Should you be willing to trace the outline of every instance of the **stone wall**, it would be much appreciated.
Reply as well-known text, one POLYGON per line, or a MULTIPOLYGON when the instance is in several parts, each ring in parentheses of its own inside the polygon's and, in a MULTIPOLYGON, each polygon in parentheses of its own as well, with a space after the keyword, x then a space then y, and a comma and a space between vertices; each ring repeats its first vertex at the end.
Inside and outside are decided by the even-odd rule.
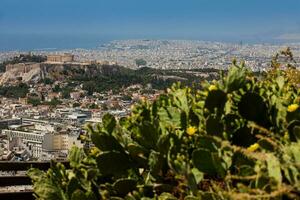
POLYGON ((38 63, 20 63, 16 64, 10 64, 6 65, 6 71, 12 71, 12 70, 16 72, 23 73, 27 73, 32 70, 35 69, 40 68, 40 64, 38 63))

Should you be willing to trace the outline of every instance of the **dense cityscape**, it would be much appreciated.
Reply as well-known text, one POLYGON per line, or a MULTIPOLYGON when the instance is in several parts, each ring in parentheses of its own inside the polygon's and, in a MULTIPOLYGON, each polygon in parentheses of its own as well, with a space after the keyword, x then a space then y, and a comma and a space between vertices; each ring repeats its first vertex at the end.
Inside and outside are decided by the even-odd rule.
MULTIPOLYGON (((242 41, 236 44, 232 43, 211 42, 205 41, 181 40, 121 40, 119 41, 113 41, 106 44, 99 45, 98 48, 91 50, 88 49, 60 50, 52 52, 57 54, 68 53, 75 55, 76 60, 83 61, 88 61, 95 60, 104 62, 117 63, 122 66, 133 68, 137 68, 136 60, 141 59, 145 60, 148 67, 160 69, 192 69, 207 68, 226 69, 231 63, 233 58, 246 61, 247 66, 256 71, 260 71, 268 67, 271 58, 279 51, 287 47, 291 48, 294 54, 295 59, 299 60, 300 54, 300 43, 274 44, 244 44, 242 41)), ((13 51, 11 52, 0 52, 0 61, 10 58, 24 52, 13 51)), ((32 51, 32 53, 46 55, 50 52, 40 51, 32 51)))
MULTIPOLYGON (((31 52, 32 55, 36 54, 47 57, 44 63, 49 67, 45 72, 40 69, 44 68, 43 63, 23 62, 5 65, 5 71, 0 78, 0 82, 5 85, 18 86, 22 83, 28 88, 24 95, 5 95, 1 97, 1 105, 0 109, 1 119, 1 160, 18 160, 22 161, 35 160, 66 159, 69 151, 74 144, 81 146, 80 136, 84 135, 84 124, 100 122, 104 113, 111 113, 119 118, 127 116, 130 112, 131 105, 144 98, 154 100, 163 90, 153 89, 150 82, 146 87, 140 84, 127 85, 123 90, 115 92, 110 90, 102 92, 90 91, 83 86, 83 81, 68 91, 63 90, 63 86, 68 84, 65 79, 55 78, 49 79, 50 71, 69 65, 74 67, 66 70, 80 69, 85 66, 85 72, 95 64, 113 69, 117 64, 129 68, 137 69, 141 67, 155 68, 163 71, 167 69, 186 70, 192 70, 212 68, 226 70, 231 64, 234 57, 238 60, 244 59, 247 67, 254 71, 264 71, 270 67, 270 60, 279 49, 284 47, 280 45, 250 45, 195 41, 141 40, 134 40, 130 41, 114 41, 101 47, 97 50, 86 50, 80 49, 64 51, 46 52, 31 52), (138 66, 137 59, 145 60, 142 66, 138 66), (44 73, 44 77, 39 75, 44 73)), ((6 61, 25 52, 1 52, 1 60, 6 61)), ((300 45, 291 45, 295 60, 300 59, 300 45)), ((211 72, 207 72, 207 74, 203 73, 199 80, 203 79, 211 72)), ((193 71, 182 71, 179 73, 197 73, 193 71)))
POLYGON ((85 1, 63 0, 1 0, 0 5, 0 200, 300 200, 300 0, 279 1, 241 0, 226 1, 218 0, 201 1, 161 0, 144 1, 138 0, 91 0, 85 1))

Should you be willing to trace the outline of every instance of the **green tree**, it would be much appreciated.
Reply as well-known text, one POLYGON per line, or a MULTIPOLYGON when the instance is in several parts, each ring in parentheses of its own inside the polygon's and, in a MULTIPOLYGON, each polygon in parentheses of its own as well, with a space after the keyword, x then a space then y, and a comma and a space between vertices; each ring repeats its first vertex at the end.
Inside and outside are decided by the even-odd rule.
POLYGON ((50 85, 54 83, 54 81, 53 80, 49 78, 46 78, 42 80, 43 83, 47 85, 50 85))
POLYGON ((42 104, 40 100, 36 98, 28 98, 28 103, 34 106, 37 106, 42 104))
POLYGON ((137 66, 137 67, 146 66, 147 64, 147 62, 143 59, 136 59, 135 62, 137 66))
POLYGON ((91 96, 97 89, 96 83, 92 81, 89 81, 85 83, 84 82, 83 89, 86 90, 88 95, 91 96))
POLYGON ((89 108, 92 109, 99 109, 99 106, 94 103, 93 103, 89 105, 89 108))
POLYGON ((75 103, 74 102, 72 106, 74 107, 72 108, 80 107, 81 104, 77 102, 76 102, 75 103))
POLYGON ((63 102, 59 100, 60 99, 55 98, 53 99, 49 102, 48 102, 44 104, 50 105, 54 107, 56 107, 56 106, 61 104, 63 102))

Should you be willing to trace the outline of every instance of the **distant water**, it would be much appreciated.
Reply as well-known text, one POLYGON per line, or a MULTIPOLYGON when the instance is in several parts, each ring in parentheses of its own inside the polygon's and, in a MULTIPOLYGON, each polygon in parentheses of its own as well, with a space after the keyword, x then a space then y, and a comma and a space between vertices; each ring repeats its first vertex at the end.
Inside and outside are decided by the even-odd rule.
POLYGON ((265 38, 264 39, 254 38, 234 38, 226 37, 228 38, 202 37, 168 37, 158 36, 149 38, 145 37, 121 36, 106 36, 83 34, 85 35, 67 35, 59 34, 61 35, 38 34, 0 34, 0 52, 7 51, 33 51, 38 50, 49 51, 74 49, 79 48, 90 49, 94 49, 98 47, 103 44, 107 43, 113 40, 132 39, 137 39, 141 38, 146 39, 168 39, 166 38, 173 39, 196 40, 216 41, 221 42, 238 43, 242 42, 252 44, 258 43, 281 44, 288 42, 300 42, 296 41, 277 40, 265 38))
POLYGON ((65 35, 44 35, 14 34, 0 34, 0 51, 13 51, 17 50, 22 51, 26 51, 43 50, 47 51, 71 49, 79 48, 92 49, 96 48, 100 45, 108 42, 114 38, 100 36, 90 35, 81 36, 79 35, 75 36, 65 35))

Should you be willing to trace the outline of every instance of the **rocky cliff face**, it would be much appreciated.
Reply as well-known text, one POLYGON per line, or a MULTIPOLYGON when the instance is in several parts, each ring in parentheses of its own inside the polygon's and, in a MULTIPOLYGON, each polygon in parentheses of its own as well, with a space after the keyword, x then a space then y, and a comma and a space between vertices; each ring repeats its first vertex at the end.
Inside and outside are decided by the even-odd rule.
POLYGON ((30 64, 23 65, 17 64, 9 66, 7 71, 0 76, 0 83, 1 85, 18 81, 27 82, 25 83, 32 82, 37 82, 43 79, 48 78, 61 81, 74 77, 79 76, 93 77, 101 74, 105 75, 106 74, 112 74, 117 73, 125 69, 125 68, 119 66, 99 65, 92 65, 70 64, 59 64, 37 63, 28 63, 30 64))
POLYGON ((40 78, 40 67, 33 67, 25 71, 23 67, 21 66, 15 66, 17 67, 12 67, 0 76, 0 85, 11 83, 22 80, 22 82, 28 82, 32 81, 35 82, 39 80, 40 78))

